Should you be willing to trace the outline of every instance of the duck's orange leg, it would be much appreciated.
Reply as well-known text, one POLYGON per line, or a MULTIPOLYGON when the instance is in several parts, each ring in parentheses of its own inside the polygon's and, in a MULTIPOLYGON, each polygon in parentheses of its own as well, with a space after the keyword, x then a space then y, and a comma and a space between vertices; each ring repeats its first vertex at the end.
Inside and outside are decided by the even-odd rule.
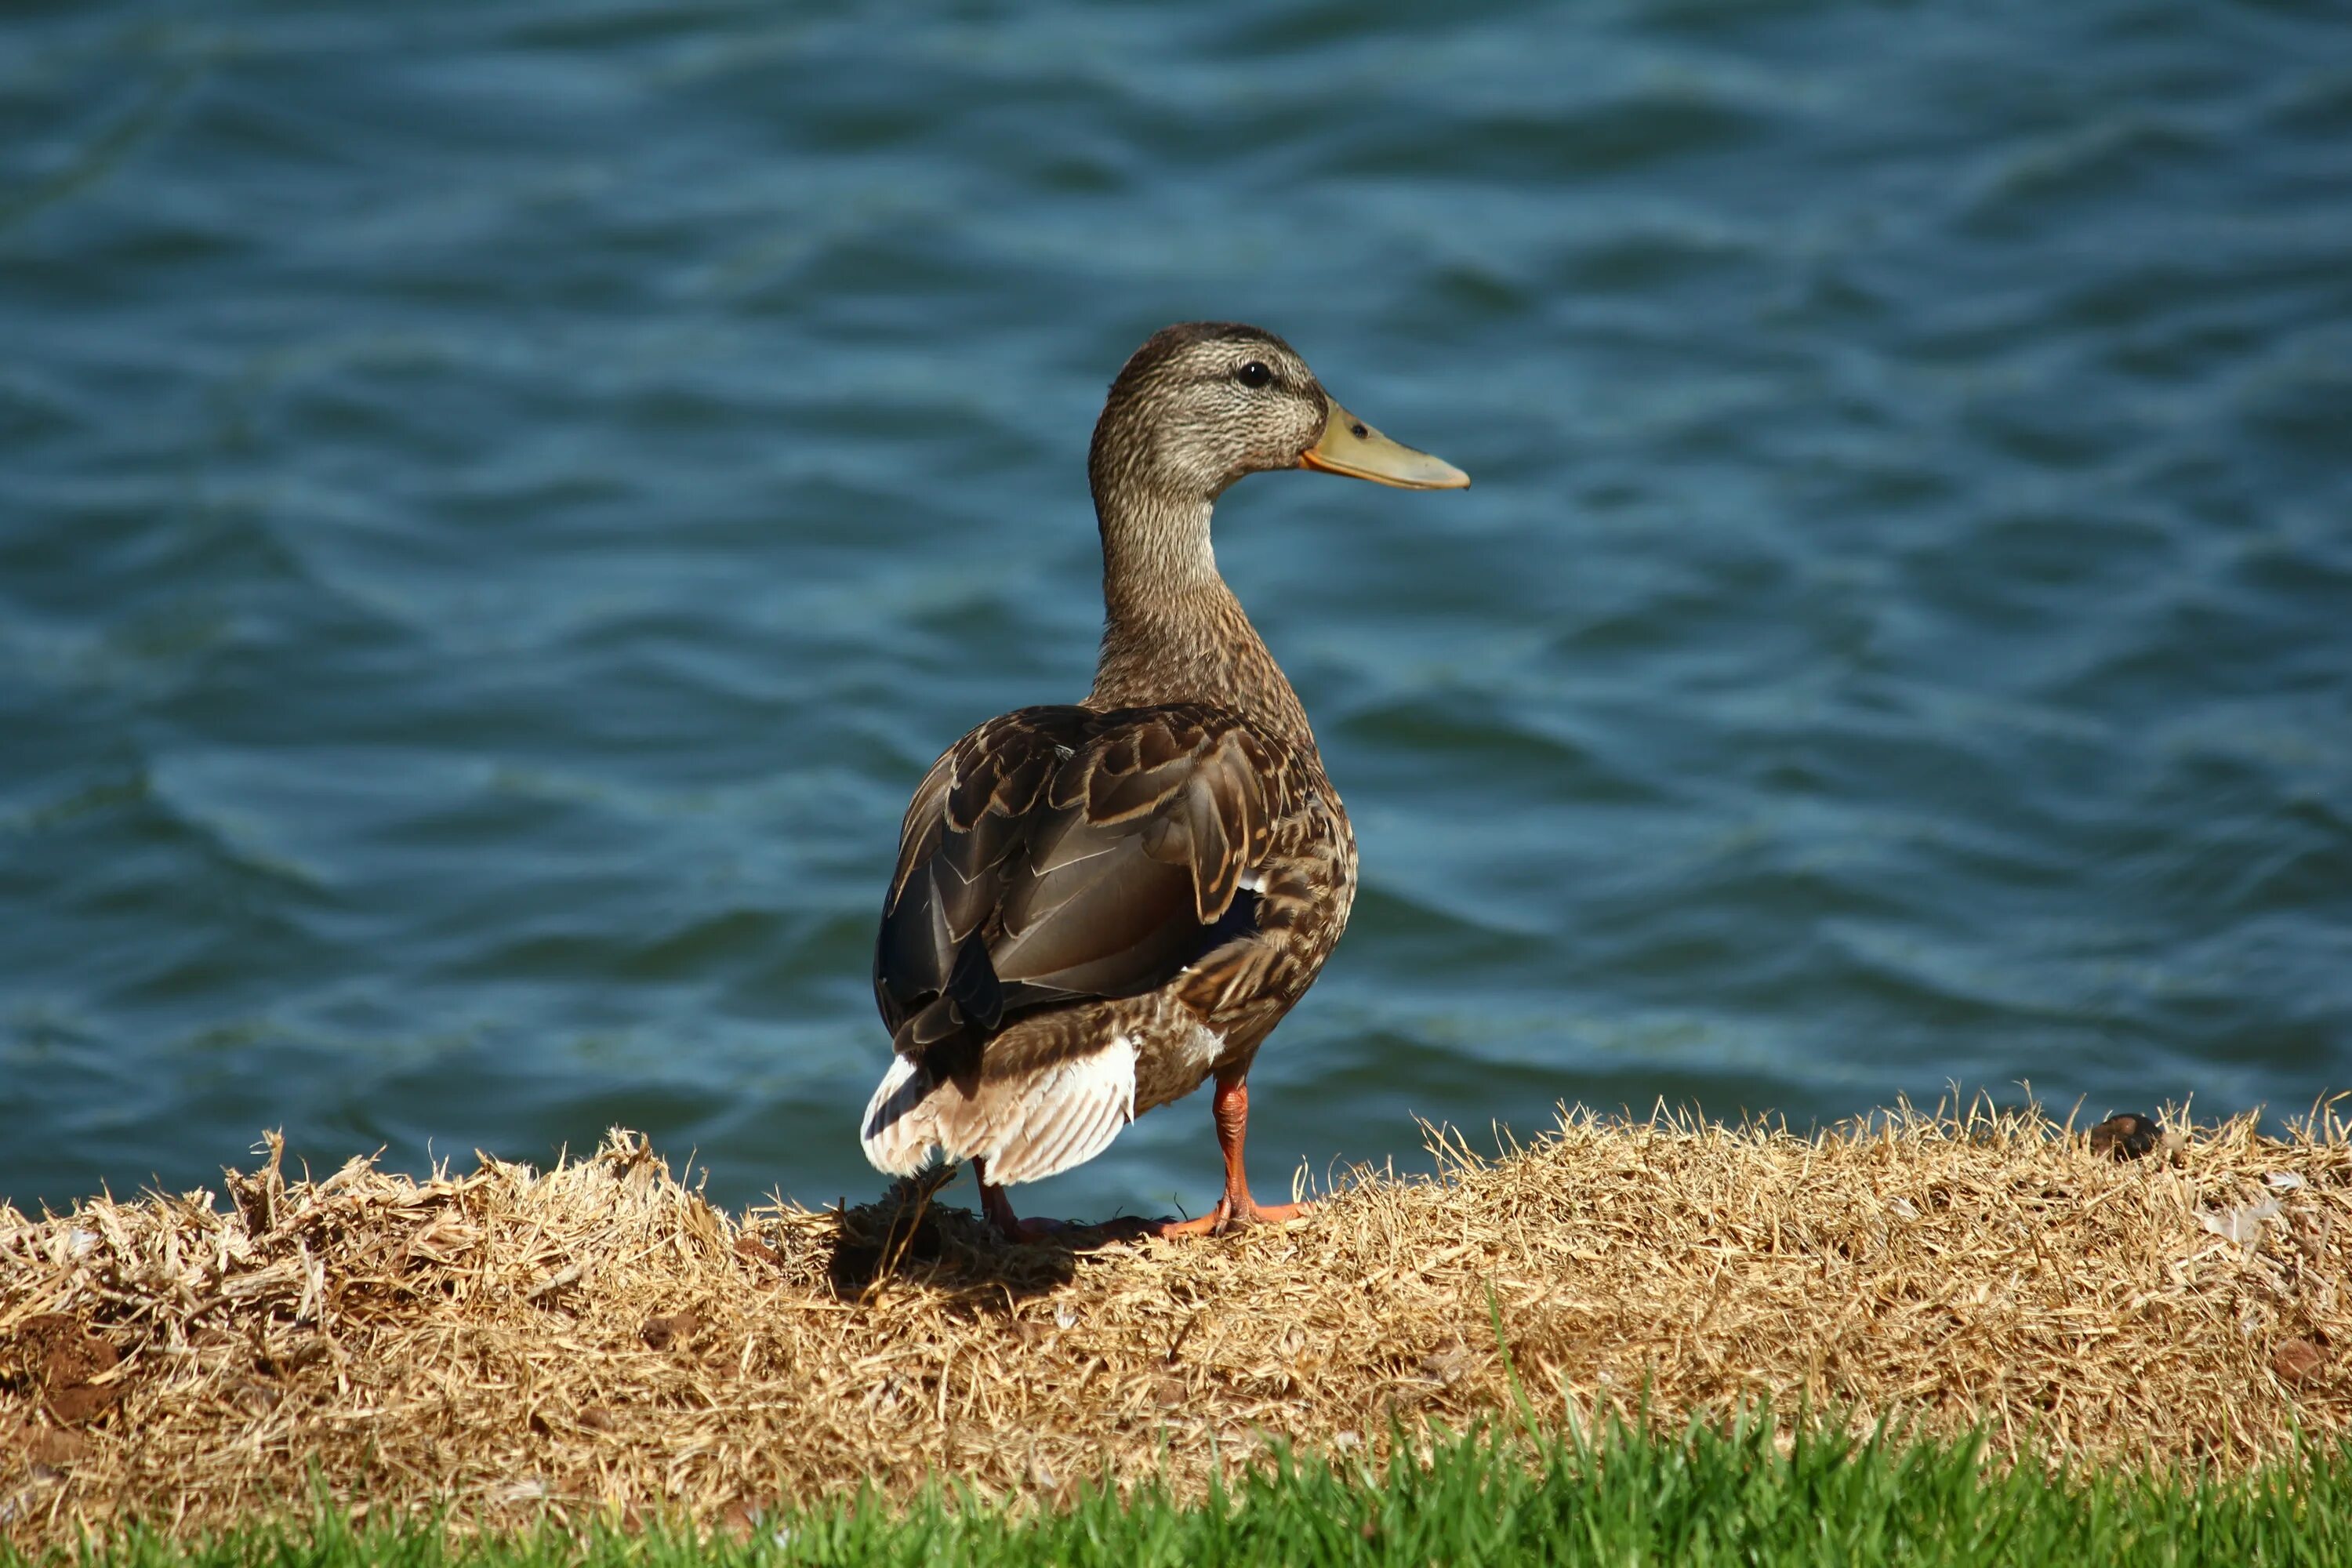
POLYGON ((1213 1113, 1225 1167, 1225 1189, 1212 1212, 1198 1218, 1181 1222, 1166 1222, 1158 1226, 1155 1233, 1163 1237, 1217 1235, 1237 1226, 1286 1221, 1311 1210, 1312 1205, 1298 1203, 1260 1206, 1250 1194, 1244 1157, 1249 1101, 1244 1068, 1229 1075, 1220 1071, 1213 1092, 1213 1113))

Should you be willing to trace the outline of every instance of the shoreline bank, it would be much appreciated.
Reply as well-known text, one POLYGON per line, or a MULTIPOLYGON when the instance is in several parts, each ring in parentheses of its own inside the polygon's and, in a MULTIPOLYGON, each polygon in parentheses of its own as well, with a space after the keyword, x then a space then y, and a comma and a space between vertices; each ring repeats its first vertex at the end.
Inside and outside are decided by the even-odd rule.
POLYGON ((1667 1424, 1757 1407, 1989 1433, 1995 1453, 2243 1471, 2352 1428, 2352 1129, 2328 1117, 2265 1137, 2251 1117, 2196 1129, 2127 1162, 2028 1111, 1934 1116, 1906 1110, 1822 1135, 1573 1114, 1528 1147, 1484 1159, 1447 1134, 1436 1178, 1349 1182, 1307 1221, 1209 1241, 1003 1247, 952 1194, 909 1184, 864 1208, 717 1210, 634 1133, 544 1173, 500 1162, 416 1181, 355 1161, 321 1180, 289 1180, 276 1158, 208 1193, 87 1203, 37 1220, 0 1206, 0 1535, 35 1542, 139 1513, 192 1531, 309 1503, 316 1481, 366 1518, 452 1507, 489 1521, 559 1513, 721 1521, 871 1483, 894 1497, 950 1477, 988 1496, 1061 1497, 1103 1475, 1195 1489, 1281 1442, 1375 1461, 1419 1432, 1519 1416, 1512 1373, 1545 1424, 1646 1409, 1667 1424))

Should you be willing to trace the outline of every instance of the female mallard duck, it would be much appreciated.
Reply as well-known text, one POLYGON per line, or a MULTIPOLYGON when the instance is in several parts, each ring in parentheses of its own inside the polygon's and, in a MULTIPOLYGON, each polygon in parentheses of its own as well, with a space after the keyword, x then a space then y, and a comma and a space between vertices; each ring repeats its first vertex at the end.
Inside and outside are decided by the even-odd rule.
POLYGON ((1336 404, 1286 342, 1245 324, 1188 323, 1161 330, 1130 358, 1112 385, 1090 446, 1089 473, 1105 557, 1106 626, 1093 689, 1082 704, 1024 708, 982 724, 937 760, 908 805, 877 940, 874 984, 895 1056, 862 1121, 865 1152, 884 1172, 911 1173, 937 1150, 973 1163, 988 1219, 1010 1238, 1055 1227, 1016 1219, 1002 1188, 1060 1173, 1097 1155, 1132 1118, 1215 1079, 1214 1120, 1225 1163, 1224 1193, 1208 1216, 1147 1227, 1165 1236, 1291 1217, 1299 1205, 1259 1206, 1244 1170, 1247 1072, 1262 1042, 1313 981, 1347 924, 1357 879, 1353 834, 1296 694, 1216 569, 1210 535, 1214 498, 1248 472, 1304 467, 1408 489, 1460 489, 1470 480, 1449 464, 1391 442, 1336 404))

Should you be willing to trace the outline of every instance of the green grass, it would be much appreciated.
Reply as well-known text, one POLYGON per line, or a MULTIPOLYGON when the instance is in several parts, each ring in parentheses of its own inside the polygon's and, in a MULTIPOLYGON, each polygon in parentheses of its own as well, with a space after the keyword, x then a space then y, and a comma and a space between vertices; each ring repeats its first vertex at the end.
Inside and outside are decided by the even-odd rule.
MULTIPOLYGON (((2255 1476, 2219 1480, 2104 1469, 2059 1476, 1981 1467, 1979 1444, 1801 1436, 1786 1453, 1761 1424, 1661 1435, 1614 1426, 1591 1441, 1485 1434, 1441 1441, 1429 1463, 1371 1467, 1282 1455, 1235 1488, 1188 1507, 1150 1492, 1123 1501, 1097 1489, 1062 1511, 993 1507, 940 1492, 898 1510, 869 1498, 822 1504, 768 1520, 748 1543, 675 1529, 575 1535, 553 1528, 479 1538, 424 1524, 352 1531, 331 1512, 315 1521, 258 1525, 192 1545, 142 1532, 104 1548, 56 1549, 48 1560, 89 1568, 666 1568, 706 1562, 760 1568, 802 1563, 1084 1565, 1553 1563, 1717 1565, 1931 1564, 2035 1565, 2352 1564, 2352 1445, 2320 1450, 2255 1476)), ((0 1551, 0 1565, 40 1562, 0 1551)))

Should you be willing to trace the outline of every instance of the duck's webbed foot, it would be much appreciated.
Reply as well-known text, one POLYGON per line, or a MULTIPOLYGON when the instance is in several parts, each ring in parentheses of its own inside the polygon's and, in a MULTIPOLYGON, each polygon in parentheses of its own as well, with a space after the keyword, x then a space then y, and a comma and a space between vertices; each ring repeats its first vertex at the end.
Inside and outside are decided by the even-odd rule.
POLYGON ((1244 1157, 1248 1106, 1245 1080, 1241 1073, 1218 1075, 1213 1103, 1213 1112, 1225 1166, 1225 1189, 1211 1213, 1192 1220, 1160 1222, 1148 1233, 1169 1238, 1201 1236, 1217 1236, 1254 1225, 1278 1224, 1308 1214, 1314 1205, 1305 1203, 1260 1205, 1250 1194, 1244 1157))
POLYGON ((1278 1224, 1310 1214, 1315 1205, 1304 1202, 1268 1205, 1258 1205, 1244 1192, 1239 1205, 1224 1194, 1209 1214, 1189 1220, 1159 1222, 1148 1233, 1165 1238, 1223 1235, 1255 1225, 1278 1224))

